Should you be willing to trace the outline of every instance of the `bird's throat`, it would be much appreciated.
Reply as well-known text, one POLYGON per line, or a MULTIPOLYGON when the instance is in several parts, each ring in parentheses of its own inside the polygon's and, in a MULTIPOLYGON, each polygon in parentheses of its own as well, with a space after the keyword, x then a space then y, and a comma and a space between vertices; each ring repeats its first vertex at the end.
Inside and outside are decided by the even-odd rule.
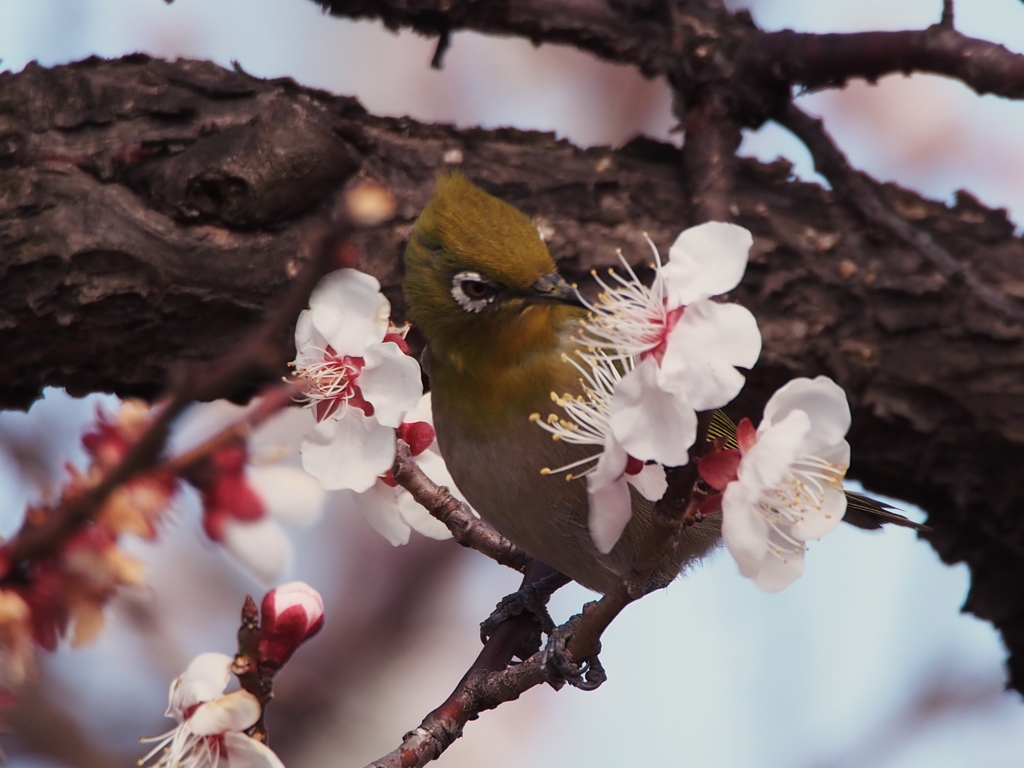
POLYGON ((569 321, 565 321, 563 307, 538 305, 525 308, 513 326, 499 326, 489 329, 485 338, 472 339, 464 337, 457 343, 445 345, 438 349, 432 345, 430 356, 431 385, 435 400, 462 429, 477 434, 503 432, 527 423, 531 414, 537 412, 547 413, 552 409, 551 392, 561 395, 579 389, 579 374, 563 357, 572 343, 567 339, 569 321))

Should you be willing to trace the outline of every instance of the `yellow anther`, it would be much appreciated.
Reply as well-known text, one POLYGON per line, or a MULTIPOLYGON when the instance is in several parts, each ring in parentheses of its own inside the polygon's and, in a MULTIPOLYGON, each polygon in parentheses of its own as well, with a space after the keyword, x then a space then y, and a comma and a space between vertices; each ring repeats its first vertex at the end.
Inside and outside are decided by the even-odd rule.
POLYGON ((541 414, 536 412, 529 415, 529 421, 532 423, 537 423, 541 418, 541 414))

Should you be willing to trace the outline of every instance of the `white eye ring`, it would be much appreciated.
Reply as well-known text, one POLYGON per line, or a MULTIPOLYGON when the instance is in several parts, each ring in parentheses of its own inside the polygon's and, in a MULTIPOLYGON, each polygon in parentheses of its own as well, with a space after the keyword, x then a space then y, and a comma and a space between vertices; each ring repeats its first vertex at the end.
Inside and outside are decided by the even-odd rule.
POLYGON ((494 302, 497 296, 497 290, 491 281, 479 273, 471 271, 465 271, 455 275, 452 280, 451 295, 462 309, 467 312, 478 313, 494 302), (478 295, 471 295, 467 290, 471 291, 476 290, 478 295))

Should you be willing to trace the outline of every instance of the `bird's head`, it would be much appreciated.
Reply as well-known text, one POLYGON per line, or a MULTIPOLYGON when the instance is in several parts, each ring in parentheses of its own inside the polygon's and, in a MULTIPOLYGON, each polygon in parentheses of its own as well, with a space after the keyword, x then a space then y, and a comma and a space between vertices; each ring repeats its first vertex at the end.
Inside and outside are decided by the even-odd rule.
POLYGON ((582 312, 576 293, 561 277, 532 220, 511 205, 487 193, 457 173, 440 177, 433 198, 414 226, 406 251, 404 290, 412 321, 425 334, 434 359, 444 359, 462 370, 493 363, 515 364, 530 354, 549 351, 559 343, 559 334, 582 312))

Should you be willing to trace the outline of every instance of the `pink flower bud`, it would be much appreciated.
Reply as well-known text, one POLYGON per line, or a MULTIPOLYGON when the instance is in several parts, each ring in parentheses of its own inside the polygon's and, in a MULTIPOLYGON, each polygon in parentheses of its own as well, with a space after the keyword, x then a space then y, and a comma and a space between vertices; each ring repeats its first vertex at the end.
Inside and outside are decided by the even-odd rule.
POLYGON ((322 598, 318 592, 303 582, 296 581, 274 588, 264 596, 261 607, 261 638, 259 646, 260 661, 276 668, 281 667, 301 644, 320 631, 324 623, 324 608, 322 598))

